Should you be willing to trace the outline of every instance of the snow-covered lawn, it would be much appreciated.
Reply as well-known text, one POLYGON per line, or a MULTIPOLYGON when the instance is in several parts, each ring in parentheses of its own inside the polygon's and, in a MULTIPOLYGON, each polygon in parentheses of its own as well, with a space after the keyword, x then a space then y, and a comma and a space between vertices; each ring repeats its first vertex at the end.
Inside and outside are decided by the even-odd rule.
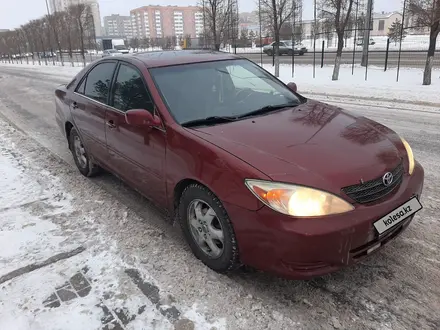
MULTIPOLYGON (((154 279, 146 273, 138 271, 135 263, 126 263, 121 257, 116 243, 101 232, 100 227, 92 212, 85 214, 57 177, 53 175, 43 166, 22 154, 19 147, 11 137, 20 142, 20 148, 27 142, 21 133, 0 119, 0 184, 2 191, 0 195, 0 330, 64 330, 123 329, 134 329, 184 329, 181 324, 189 322, 196 329, 224 328, 224 321, 209 322, 196 310, 197 305, 188 307, 176 305, 176 301, 162 294, 154 279)), ((34 144, 27 150, 32 153, 36 148, 34 144)))
MULTIPOLYGON (((309 65, 295 65, 295 74, 292 78, 292 67, 288 65, 280 65, 280 79, 287 83, 291 81, 297 83, 299 92, 307 96, 333 96, 376 100, 380 99, 404 104, 408 102, 419 104, 431 103, 436 105, 440 104, 438 93, 440 86, 440 70, 433 70, 433 82, 431 86, 422 86, 423 74, 423 69, 401 68, 399 82, 396 82, 397 70, 392 68, 385 73, 382 68, 368 67, 368 80, 365 82, 365 67, 355 66, 354 76, 350 65, 341 66, 339 81, 332 81, 333 66, 316 67, 316 75, 313 79, 313 67, 309 65)), ((56 66, 41 66, 37 65, 0 63, 5 66, 22 67, 32 71, 37 70, 52 75, 56 75, 69 80, 83 68, 80 66, 73 67, 69 66, 60 67, 56 66)), ((262 66, 270 72, 274 73, 274 67, 268 63, 262 66)))
MULTIPOLYGON (((365 79, 365 68, 356 65, 353 76, 351 66, 341 66, 339 81, 332 81, 333 66, 316 67, 316 77, 313 79, 313 70, 312 66, 306 65, 299 65, 295 66, 295 73, 293 78, 291 66, 285 65, 280 66, 280 79, 285 82, 294 81, 298 86, 298 91, 306 95, 322 95, 339 96, 355 98, 363 98, 391 100, 403 104, 406 102, 431 103, 440 104, 440 99, 438 92, 440 89, 440 70, 433 70, 433 84, 429 86, 422 86, 423 76, 423 70, 406 68, 400 70, 399 82, 396 82, 397 70, 393 69, 386 72, 381 68, 369 67, 367 81, 365 79)), ((272 73, 275 71, 272 65, 264 65, 265 69, 272 73)))

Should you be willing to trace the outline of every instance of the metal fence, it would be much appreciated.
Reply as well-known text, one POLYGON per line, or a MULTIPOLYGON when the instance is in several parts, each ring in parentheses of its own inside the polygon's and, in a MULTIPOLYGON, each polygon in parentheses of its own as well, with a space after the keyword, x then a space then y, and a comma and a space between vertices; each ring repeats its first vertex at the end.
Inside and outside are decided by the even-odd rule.
MULTIPOLYGON (((426 63, 429 36, 421 35, 410 35, 402 42, 403 46, 400 50, 399 44, 392 42, 386 37, 373 37, 374 43, 368 47, 366 73, 369 67, 379 68, 385 71, 397 68, 414 68, 423 70, 426 63)), ((293 76, 296 66, 310 66, 310 74, 314 76, 316 71, 323 67, 333 65, 336 57, 336 39, 318 39, 315 44, 314 39, 298 41, 299 47, 306 47, 307 51, 301 55, 297 54, 285 55, 280 55, 280 64, 284 66, 290 66, 293 76)), ((23 63, 35 65, 66 66, 84 66, 102 57, 102 53, 96 50, 91 50, 83 55, 75 52, 71 56, 67 53, 57 54, 52 57, 39 53, 32 56, 17 56, 13 58, 6 55, 1 56, 1 62, 23 63)), ((220 51, 236 54, 247 58, 261 65, 268 66, 274 66, 273 48, 269 47, 272 38, 265 38, 266 43, 256 46, 256 40, 231 40, 224 42, 220 45, 220 51), (268 51, 272 49, 272 56, 268 51)), ((341 65, 350 65, 353 69, 362 63, 362 46, 352 38, 346 38, 341 60, 341 65)), ((195 38, 175 46, 174 49, 215 49, 213 40, 195 38)), ((145 49, 135 49, 131 52, 144 52, 162 50, 156 47, 145 49)), ((433 68, 440 68, 440 57, 436 56, 433 68)))

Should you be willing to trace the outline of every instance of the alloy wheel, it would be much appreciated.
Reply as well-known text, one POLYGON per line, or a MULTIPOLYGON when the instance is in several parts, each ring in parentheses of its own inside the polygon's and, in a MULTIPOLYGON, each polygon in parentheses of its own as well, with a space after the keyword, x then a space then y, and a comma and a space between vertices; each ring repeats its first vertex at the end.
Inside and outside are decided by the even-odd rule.
POLYGON ((221 224, 213 208, 207 203, 201 200, 197 199, 192 201, 188 207, 188 213, 187 217, 192 237, 199 248, 209 257, 215 259, 221 256, 224 250, 224 232, 221 224))

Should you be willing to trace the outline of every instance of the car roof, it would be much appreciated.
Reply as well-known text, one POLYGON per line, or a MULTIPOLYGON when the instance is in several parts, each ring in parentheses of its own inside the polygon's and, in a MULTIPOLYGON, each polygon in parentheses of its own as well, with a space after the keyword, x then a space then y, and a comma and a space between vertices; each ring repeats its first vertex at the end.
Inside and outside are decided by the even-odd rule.
POLYGON ((237 59, 242 57, 220 51, 204 50, 168 50, 166 51, 156 51, 135 53, 135 54, 130 55, 141 61, 149 68, 186 64, 216 61, 237 59))

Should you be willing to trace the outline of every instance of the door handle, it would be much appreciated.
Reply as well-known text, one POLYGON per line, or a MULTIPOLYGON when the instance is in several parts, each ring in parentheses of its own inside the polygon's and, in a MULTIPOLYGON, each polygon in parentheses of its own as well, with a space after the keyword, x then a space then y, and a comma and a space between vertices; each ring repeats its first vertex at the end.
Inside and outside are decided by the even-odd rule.
POLYGON ((116 128, 116 125, 115 125, 113 120, 108 120, 110 121, 106 121, 108 122, 106 123, 109 128, 112 129, 116 128))
POLYGON ((78 106, 77 102, 73 102, 72 104, 72 108, 75 109, 79 108, 78 107, 78 106))

